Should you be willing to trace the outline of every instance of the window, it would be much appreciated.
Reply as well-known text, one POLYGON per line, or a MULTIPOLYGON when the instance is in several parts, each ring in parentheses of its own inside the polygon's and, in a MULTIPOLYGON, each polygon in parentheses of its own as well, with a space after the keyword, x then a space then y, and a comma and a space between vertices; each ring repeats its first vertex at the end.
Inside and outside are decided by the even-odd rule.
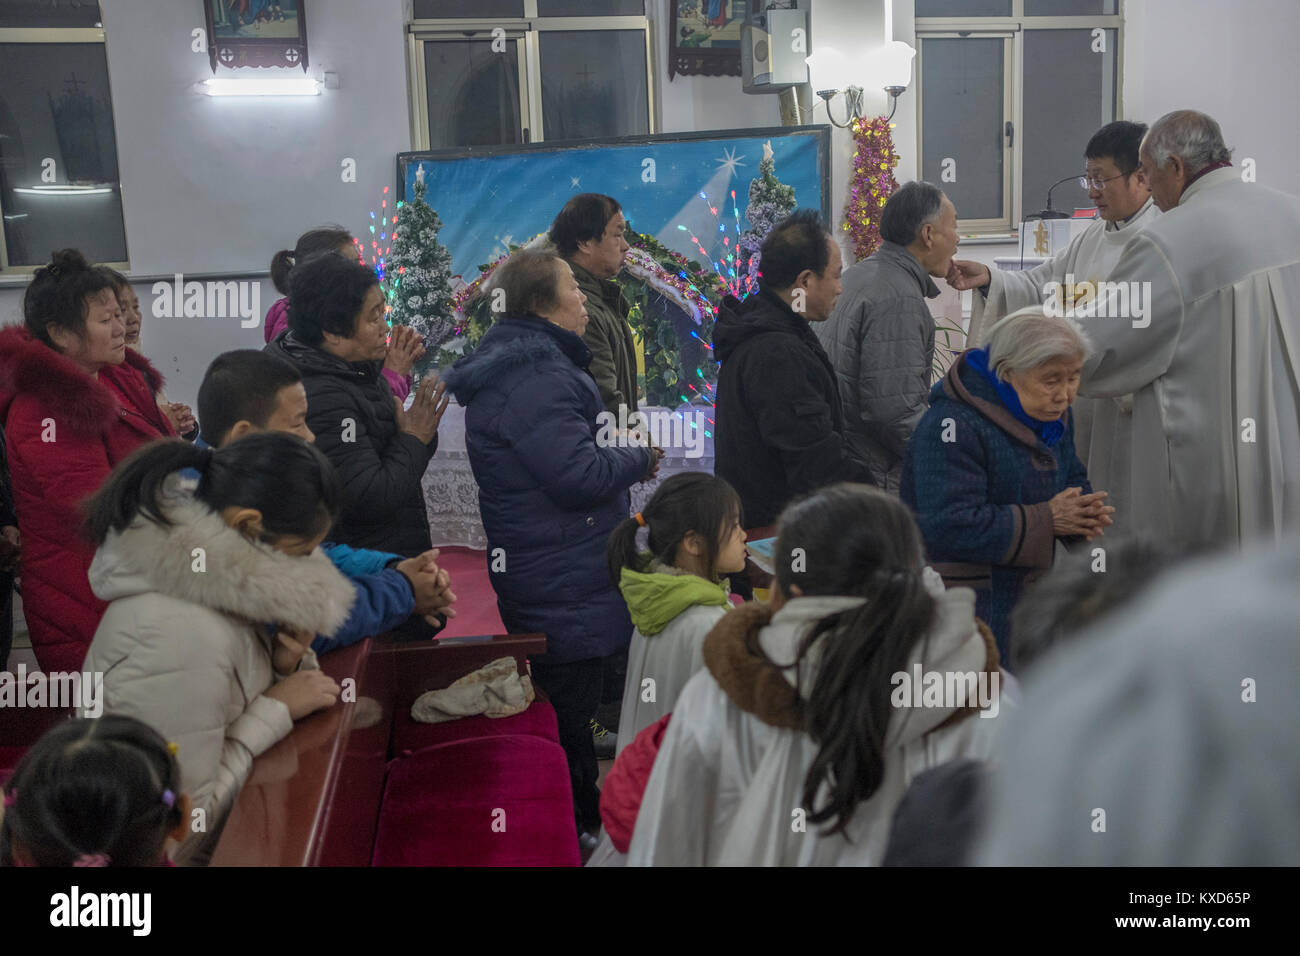
MULTIPOLYGON (((940 185, 955 202, 962 233, 1010 233, 1023 217, 1045 209, 1049 190, 1061 179, 1082 174, 1084 146, 1097 128, 1121 116, 1119 93, 1122 32, 1118 0, 916 0, 919 98, 919 167, 922 178, 940 185)), ((1071 180, 1052 190, 1052 208, 1067 211, 1087 204, 1086 195, 1071 180)))
POLYGON ((29 273, 47 261, 51 250, 70 246, 81 249, 90 259, 126 268, 127 252, 105 47, 97 3, 72 0, 53 5, 46 0, 0 0, 0 216, 0 273, 29 273))
POLYGON ((416 0, 408 33, 413 142, 416 149, 429 149, 616 137, 654 132, 649 26, 640 0, 416 0))

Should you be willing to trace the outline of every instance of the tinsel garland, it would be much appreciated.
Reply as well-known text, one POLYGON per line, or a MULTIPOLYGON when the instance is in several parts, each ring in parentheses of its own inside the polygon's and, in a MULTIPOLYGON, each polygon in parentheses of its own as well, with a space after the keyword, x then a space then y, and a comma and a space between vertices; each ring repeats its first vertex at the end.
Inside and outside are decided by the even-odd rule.
POLYGON ((855 254, 858 260, 865 259, 877 250, 882 241, 879 231, 880 214, 888 198, 899 187, 892 171, 897 165, 899 158, 894 148, 888 119, 882 116, 871 120, 855 119, 850 126, 856 145, 843 229, 852 236, 855 254))

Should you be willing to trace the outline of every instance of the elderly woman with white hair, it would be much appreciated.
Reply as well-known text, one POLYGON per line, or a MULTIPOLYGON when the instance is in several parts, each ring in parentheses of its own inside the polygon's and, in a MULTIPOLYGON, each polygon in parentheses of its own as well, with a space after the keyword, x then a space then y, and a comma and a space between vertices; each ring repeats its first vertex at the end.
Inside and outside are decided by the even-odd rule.
POLYGON ((994 632, 1003 666, 1014 669, 1009 652, 1009 615, 1025 585, 1052 566, 1057 540, 1092 540, 1113 522, 1105 491, 1093 491, 1084 466, 1075 453, 1072 412, 1083 365, 1091 351, 1090 343, 1072 320, 1048 315, 1040 305, 1011 313, 988 330, 984 347, 965 351, 931 392, 930 405, 910 440, 900 488, 901 496, 917 515, 931 562, 949 585, 976 589, 976 613, 994 632))

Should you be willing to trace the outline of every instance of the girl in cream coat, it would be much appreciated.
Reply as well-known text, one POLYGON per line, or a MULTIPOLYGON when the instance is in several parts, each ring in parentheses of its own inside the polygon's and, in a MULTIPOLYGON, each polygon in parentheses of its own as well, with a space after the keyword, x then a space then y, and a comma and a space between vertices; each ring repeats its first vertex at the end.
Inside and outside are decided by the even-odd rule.
POLYGON ((629 850, 628 865, 877 865, 883 857, 893 812, 911 780, 920 771, 958 757, 986 758, 997 722, 998 700, 984 696, 934 701, 904 694, 918 664, 923 672, 968 674, 994 692, 1001 684, 993 635, 974 618, 974 593, 967 589, 941 591, 923 567, 921 538, 911 515, 895 497, 863 486, 837 484, 787 508, 781 519, 777 554, 794 556, 779 563, 773 605, 751 604, 730 612, 705 640, 703 669, 688 683, 677 702, 643 798, 629 850))
POLYGON ((701 472, 674 475, 663 482, 638 515, 624 520, 611 535, 608 552, 612 578, 626 601, 635 629, 630 643, 618 738, 619 753, 642 730, 671 712, 682 687, 703 665, 702 649, 705 636, 730 607, 729 587, 723 576, 744 570, 746 554, 739 496, 725 480, 701 472), (638 551, 637 536, 641 527, 647 528, 648 551, 638 551))
POLYGON ((103 673, 103 710, 137 717, 177 745, 184 789, 203 813, 204 830, 192 834, 174 853, 177 862, 205 862, 254 759, 288 734, 295 720, 335 703, 339 687, 319 670, 309 646, 312 634, 332 634, 344 621, 356 592, 317 548, 340 502, 340 490, 330 464, 317 450, 294 436, 267 432, 212 452, 177 441, 155 443, 122 464, 92 502, 88 530, 100 546, 88 575, 95 594, 110 603, 87 654, 85 671, 103 673), (183 489, 175 471, 196 467, 203 476, 192 494, 183 489))

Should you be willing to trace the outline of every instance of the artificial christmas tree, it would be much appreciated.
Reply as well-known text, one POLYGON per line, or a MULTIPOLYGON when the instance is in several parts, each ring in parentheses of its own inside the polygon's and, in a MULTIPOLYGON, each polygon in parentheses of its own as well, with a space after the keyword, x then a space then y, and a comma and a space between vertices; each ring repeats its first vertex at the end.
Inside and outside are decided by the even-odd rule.
POLYGON ((444 342, 453 334, 455 327, 451 312, 451 257, 449 251, 437 240, 442 224, 436 212, 426 203, 423 165, 417 171, 411 200, 399 206, 387 271, 393 283, 390 318, 392 323, 410 326, 421 335, 426 350, 425 355, 415 366, 413 374, 417 380, 434 364, 444 342))
POLYGON ((761 174, 750 182, 746 217, 752 226, 740 238, 738 245, 741 255, 738 264, 746 269, 749 281, 745 283, 746 291, 754 291, 757 287, 760 258, 759 251, 764 240, 775 224, 793 212, 796 208, 795 191, 793 187, 781 183, 775 174, 773 153, 770 142, 764 144, 764 155, 759 168, 761 174))

